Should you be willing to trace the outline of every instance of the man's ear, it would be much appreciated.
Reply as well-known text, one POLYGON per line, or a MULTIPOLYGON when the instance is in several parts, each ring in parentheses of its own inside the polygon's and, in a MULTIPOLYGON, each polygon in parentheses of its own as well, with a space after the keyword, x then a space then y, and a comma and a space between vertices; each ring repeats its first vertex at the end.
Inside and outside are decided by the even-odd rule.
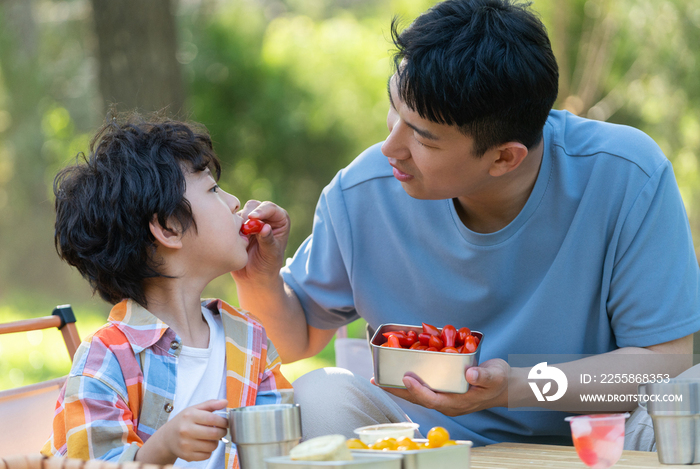
POLYGON ((182 235, 176 230, 168 227, 164 227, 159 223, 157 215, 155 213, 149 223, 149 228, 157 243, 167 248, 174 249, 180 249, 182 246, 182 235))
POLYGON ((489 174, 494 177, 501 176, 516 169, 524 160, 528 154, 528 148, 524 145, 518 142, 507 142, 496 147, 489 151, 496 152, 493 162, 489 170, 489 174))

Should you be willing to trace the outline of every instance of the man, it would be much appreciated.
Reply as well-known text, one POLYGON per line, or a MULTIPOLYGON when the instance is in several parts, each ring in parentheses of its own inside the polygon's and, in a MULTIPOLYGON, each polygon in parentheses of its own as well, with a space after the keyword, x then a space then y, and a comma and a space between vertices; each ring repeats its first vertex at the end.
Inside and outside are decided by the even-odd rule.
MULTIPOLYGON (((478 445, 505 441, 571 443, 563 412, 515 410, 537 404, 528 383, 528 369, 509 366, 508 355, 541 354, 583 354, 587 357, 556 364, 568 376, 568 390, 553 408, 571 412, 591 411, 580 402, 581 393, 635 394, 637 383, 580 383, 580 374, 621 373, 631 376, 662 373, 672 377, 690 366, 690 360, 655 360, 671 354, 692 354, 692 333, 700 329, 698 269, 686 215, 670 163, 651 139, 636 129, 582 119, 563 111, 550 111, 557 96, 558 70, 544 26, 526 7, 507 0, 449 0, 430 9, 399 35, 394 24, 395 72, 389 81, 388 138, 361 154, 326 186, 317 206, 313 232, 280 274, 289 220, 269 205, 248 205, 243 211, 266 221, 276 229, 252 248, 248 267, 235 273, 241 306, 260 316, 285 363, 313 355, 325 347, 337 328, 361 316, 373 327, 388 323, 466 326, 484 333, 480 365, 465 371, 470 388, 465 394, 435 393, 411 377, 403 377, 407 389, 381 389, 325 370, 295 381, 295 393, 305 409, 305 436, 334 431, 349 434, 357 423, 401 419, 403 411, 425 431, 436 425, 444 426, 454 438, 472 440, 478 445), (399 411, 386 394, 398 396, 399 411)), ((601 410, 619 412, 636 408, 634 400, 604 404, 601 410)))

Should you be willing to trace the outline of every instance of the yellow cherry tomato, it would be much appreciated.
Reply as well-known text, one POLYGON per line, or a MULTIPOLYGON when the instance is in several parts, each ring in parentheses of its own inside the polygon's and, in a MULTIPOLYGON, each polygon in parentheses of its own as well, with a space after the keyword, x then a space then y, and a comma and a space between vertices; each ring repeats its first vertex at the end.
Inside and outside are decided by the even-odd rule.
POLYGON ((350 449, 369 449, 368 445, 356 438, 351 438, 346 441, 346 446, 350 449))
POLYGON ((397 450, 399 451, 403 451, 414 450, 418 449, 418 444, 411 439, 407 437, 404 437, 404 438, 398 441, 397 444, 398 445, 397 450))
POLYGON ((424 442, 426 443, 417 443, 418 448, 417 448, 418 450, 431 449, 429 442, 424 442))
POLYGON ((434 448, 438 448, 442 446, 446 442, 450 439, 448 431, 442 427, 434 427, 428 432, 427 436, 429 447, 434 448))
POLYGON ((457 445, 456 441, 452 440, 448 440, 441 446, 443 447, 448 446, 452 446, 457 445))
POLYGON ((387 450, 391 451, 396 450, 397 446, 397 442, 395 438, 389 437, 381 439, 370 445, 369 444, 369 449, 378 450, 387 450))

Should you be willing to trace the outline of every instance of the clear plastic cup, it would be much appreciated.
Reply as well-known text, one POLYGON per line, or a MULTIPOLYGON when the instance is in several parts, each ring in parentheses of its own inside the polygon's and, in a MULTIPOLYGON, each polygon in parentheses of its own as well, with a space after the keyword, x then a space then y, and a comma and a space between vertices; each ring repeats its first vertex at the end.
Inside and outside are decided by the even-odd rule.
POLYGON ((618 461, 622 454, 624 444, 625 426, 625 419, 630 416, 628 412, 621 414, 599 414, 572 416, 564 419, 570 423, 574 445, 579 457, 584 464, 594 469, 603 469, 611 467, 618 461))

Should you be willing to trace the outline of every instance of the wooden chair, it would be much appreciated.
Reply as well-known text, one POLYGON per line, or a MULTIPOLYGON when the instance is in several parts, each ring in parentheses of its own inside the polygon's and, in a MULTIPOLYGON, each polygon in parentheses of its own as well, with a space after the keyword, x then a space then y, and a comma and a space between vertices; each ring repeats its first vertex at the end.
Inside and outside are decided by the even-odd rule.
POLYGON ((134 462, 124 463, 120 464, 97 460, 84 461, 79 459, 55 457, 45 457, 36 452, 29 454, 18 454, 6 457, 0 457, 0 469, 175 469, 175 466, 169 465, 164 465, 146 464, 134 462))
POLYGON ((80 339, 75 324, 76 320, 72 309, 70 305, 58 305, 53 311, 51 316, 42 317, 23 320, 0 324, 0 334, 12 333, 54 328, 58 328, 62 333, 71 360, 71 362, 80 343, 80 339))
MULTIPOLYGON (((61 377, 56 379, 4 391, 0 391, 0 457, 16 454, 31 453, 37 454, 50 435, 57 398, 67 377, 61 377)), ((71 362, 80 343, 80 339, 75 324, 75 317, 69 304, 56 307, 51 316, 17 321, 0 324, 0 334, 20 332, 52 328, 57 327, 62 333, 71 362)))

